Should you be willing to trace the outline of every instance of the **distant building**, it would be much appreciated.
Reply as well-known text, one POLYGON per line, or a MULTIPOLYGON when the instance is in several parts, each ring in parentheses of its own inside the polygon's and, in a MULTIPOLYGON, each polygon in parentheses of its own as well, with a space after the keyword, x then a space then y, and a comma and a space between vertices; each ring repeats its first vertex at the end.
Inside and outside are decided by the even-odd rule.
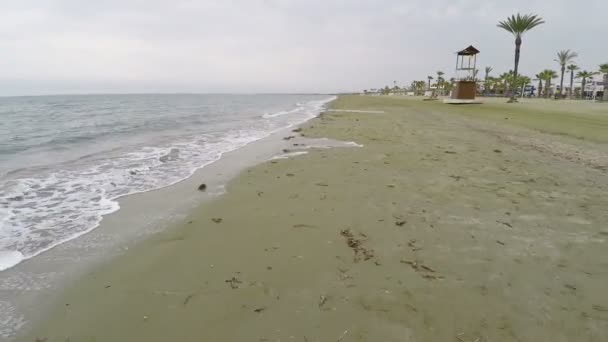
MULTIPOLYGON (((588 80, 585 86, 584 93, 583 91, 583 96, 585 97, 594 99, 602 97, 606 88, 606 86, 603 81, 597 80, 588 80)), ((579 84, 578 88, 580 89, 581 88, 581 84, 579 84)))

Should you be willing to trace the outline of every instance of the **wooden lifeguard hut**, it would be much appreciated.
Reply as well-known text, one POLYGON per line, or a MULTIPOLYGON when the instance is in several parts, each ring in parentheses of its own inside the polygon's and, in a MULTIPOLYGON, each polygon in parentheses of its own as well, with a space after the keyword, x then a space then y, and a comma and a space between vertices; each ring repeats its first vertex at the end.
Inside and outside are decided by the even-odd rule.
POLYGON ((457 57, 456 64, 456 84, 449 99, 444 100, 444 103, 455 104, 461 104, 482 103, 475 100, 477 87, 476 82, 476 56, 481 52, 473 46, 471 44, 470 46, 456 53, 457 57))

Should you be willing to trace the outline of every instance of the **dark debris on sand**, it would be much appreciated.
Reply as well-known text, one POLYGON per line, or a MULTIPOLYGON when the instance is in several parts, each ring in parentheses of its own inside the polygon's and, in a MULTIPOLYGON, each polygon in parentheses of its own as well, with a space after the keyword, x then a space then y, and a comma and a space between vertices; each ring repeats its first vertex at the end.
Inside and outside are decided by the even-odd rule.
POLYGON ((348 246, 354 251, 354 262, 359 262, 362 260, 366 261, 374 258, 375 254, 373 250, 364 247, 363 244, 367 239, 367 237, 365 234, 359 233, 357 238, 354 233, 349 229, 345 229, 340 232, 340 235, 344 237, 348 246))
POLYGON ((239 284, 242 284, 242 281, 237 278, 233 276, 231 279, 224 280, 226 281, 224 282, 229 283, 232 289, 237 289, 239 288, 239 284))

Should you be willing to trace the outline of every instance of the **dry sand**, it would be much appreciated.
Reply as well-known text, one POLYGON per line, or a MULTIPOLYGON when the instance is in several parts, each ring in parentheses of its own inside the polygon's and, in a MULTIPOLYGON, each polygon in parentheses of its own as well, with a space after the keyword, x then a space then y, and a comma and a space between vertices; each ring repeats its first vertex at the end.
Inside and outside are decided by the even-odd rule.
POLYGON ((89 273, 67 291, 24 341, 329 341, 608 341, 608 227, 608 175, 605 168, 606 144, 553 135, 457 113, 465 109, 413 100, 352 96, 339 98, 331 108, 385 113, 332 112, 310 122, 302 133, 311 137, 327 137, 364 144, 362 148, 315 150, 305 155, 264 163, 248 170, 228 185, 228 193, 194 211, 184 222, 144 242, 121 257, 89 273))

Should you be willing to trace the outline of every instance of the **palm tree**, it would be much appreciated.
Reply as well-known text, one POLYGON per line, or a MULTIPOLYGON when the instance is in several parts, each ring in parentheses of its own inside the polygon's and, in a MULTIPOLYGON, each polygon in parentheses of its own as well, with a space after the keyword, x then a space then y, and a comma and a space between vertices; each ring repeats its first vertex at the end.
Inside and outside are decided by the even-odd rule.
MULTIPOLYGON (((497 26, 511 33, 515 36, 515 48, 514 71, 514 78, 517 78, 518 69, 520 57, 520 53, 522 41, 522 35, 526 32, 544 23, 544 20, 540 17, 534 14, 530 14, 522 15, 518 13, 517 15, 513 15, 505 20, 499 22, 497 26)), ((509 102, 518 102, 513 94, 509 102)))
POLYGON ((452 91, 454 87, 454 83, 456 82, 456 79, 452 77, 453 78, 450 78, 448 83, 444 83, 444 89, 443 87, 444 95, 446 91, 449 95, 449 91, 450 93, 452 91))
POLYGON ((515 83, 516 88, 521 90, 521 97, 525 96, 524 95, 525 88, 531 81, 531 79, 530 78, 526 76, 520 75, 514 83, 515 83))
POLYGON ((587 79, 598 73, 586 71, 585 70, 583 71, 579 71, 576 75, 577 78, 581 78, 582 79, 581 90, 581 98, 584 99, 584 93, 587 79))
POLYGON ((554 70, 545 69, 539 74, 540 78, 544 80, 545 84, 544 97, 547 98, 549 97, 549 93, 551 86, 551 81, 558 76, 557 72, 553 71, 554 70))
POLYGON ((571 99, 573 94, 574 80, 575 76, 574 72, 580 69, 577 65, 573 64, 572 64, 567 67, 568 72, 569 70, 570 72, 570 81, 569 96, 571 99))
POLYGON ((414 81, 411 83, 410 90, 414 92, 415 95, 421 95, 424 91, 425 85, 426 87, 426 82, 423 80, 419 81, 414 81))
POLYGON ((392 89, 393 92, 397 92, 401 89, 398 85, 396 79, 394 82, 393 80, 393 85, 394 85, 392 89))
POLYGON ((579 55, 576 52, 568 50, 562 50, 557 53, 557 57, 554 61, 558 62, 561 68, 560 91, 559 89, 560 99, 563 94, 563 84, 564 76, 566 68, 566 65, 579 55))
POLYGON ((417 95, 421 95, 424 94, 424 89, 426 85, 426 82, 423 80, 419 80, 421 81, 416 81, 417 95))
POLYGON ((542 72, 540 73, 535 75, 536 79, 538 79, 539 83, 538 84, 538 90, 537 97, 540 98, 542 89, 543 89, 543 82, 542 84, 543 79, 542 72))
POLYGON ((604 63, 599 66, 599 72, 604 74, 603 77, 604 88, 602 101, 608 101, 608 63, 604 63))
POLYGON ((485 68, 484 87, 484 92, 487 96, 488 93, 489 83, 489 75, 492 71, 494 69, 490 66, 486 66, 485 68))
POLYGON ((508 71, 510 72, 506 72, 500 75, 499 76, 499 82, 501 82, 502 83, 504 95, 507 96, 508 92, 511 90, 513 81, 514 81, 514 74, 512 70, 508 71))
POLYGON ((434 78, 431 76, 427 76, 428 82, 428 90, 432 89, 431 88, 431 82, 434 78))
POLYGON ((440 94, 439 94, 441 87, 442 82, 443 84, 443 78, 441 77, 445 74, 444 73, 443 71, 438 71, 436 72, 437 76, 437 95, 442 95, 440 94))
POLYGON ((500 81, 496 78, 491 76, 489 76, 487 80, 487 89, 489 93, 490 91, 494 93, 496 92, 496 84, 500 81))

